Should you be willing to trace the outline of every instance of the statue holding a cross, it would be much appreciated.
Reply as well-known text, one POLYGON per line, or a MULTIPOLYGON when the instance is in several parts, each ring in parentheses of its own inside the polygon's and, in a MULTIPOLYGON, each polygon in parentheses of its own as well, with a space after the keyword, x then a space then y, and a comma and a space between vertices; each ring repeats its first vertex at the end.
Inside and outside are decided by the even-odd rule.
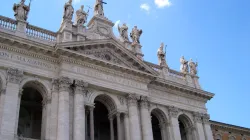
POLYGON ((108 3, 101 1, 103 0, 96 0, 95 7, 94 6, 94 11, 95 15, 100 16, 104 16, 104 13, 103 4, 107 4, 108 3))

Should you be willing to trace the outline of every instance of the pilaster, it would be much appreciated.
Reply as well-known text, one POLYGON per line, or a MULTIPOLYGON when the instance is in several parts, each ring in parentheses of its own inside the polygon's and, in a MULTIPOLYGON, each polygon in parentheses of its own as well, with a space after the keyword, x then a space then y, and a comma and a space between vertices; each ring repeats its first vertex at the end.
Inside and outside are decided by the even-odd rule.
POLYGON ((151 117, 149 111, 149 104, 148 97, 144 96, 141 96, 140 105, 141 120, 142 130, 142 134, 143 140, 153 140, 153 134, 152 130, 151 117))
POLYGON ((51 116, 50 121, 51 119, 50 126, 50 140, 56 140, 57 138, 57 127, 58 111, 58 103, 59 99, 58 101, 59 95, 59 79, 53 79, 52 82, 52 91, 51 106, 51 113, 50 118, 51 116))
POLYGON ((141 131, 139 120, 138 105, 137 107, 138 101, 137 103, 138 97, 136 94, 129 94, 127 97, 128 102, 129 118, 130 134, 130 139, 133 140, 141 140, 141 133, 140 129, 141 131))
POLYGON ((57 136, 57 140, 69 140, 69 130, 70 132, 69 123, 69 97, 70 87, 72 84, 72 80, 66 77, 61 77, 59 80, 59 97, 58 114, 58 125, 57 136))
POLYGON ((169 107, 168 110, 170 121, 171 131, 170 135, 172 135, 171 138, 171 140, 181 140, 181 136, 180 132, 179 125, 178 117, 179 109, 173 106, 171 107, 169 107))
POLYGON ((203 122, 203 126, 205 134, 205 136, 206 140, 213 140, 213 136, 210 123, 209 121, 210 119, 210 115, 208 114, 203 114, 202 120, 203 122))
POLYGON ((196 137, 197 140, 205 140, 204 131, 202 121, 202 114, 197 112, 194 112, 193 114, 194 120, 194 124, 196 129, 195 129, 197 134, 196 137))
POLYGON ((20 83, 23 77, 23 71, 21 71, 17 69, 9 68, 7 71, 7 85, 6 90, 5 97, 3 101, 2 113, 1 128, 1 139, 11 140, 14 139, 15 136, 17 131, 16 130, 16 123, 19 122, 15 119, 18 119, 19 113, 20 100, 21 96, 19 96, 20 83))

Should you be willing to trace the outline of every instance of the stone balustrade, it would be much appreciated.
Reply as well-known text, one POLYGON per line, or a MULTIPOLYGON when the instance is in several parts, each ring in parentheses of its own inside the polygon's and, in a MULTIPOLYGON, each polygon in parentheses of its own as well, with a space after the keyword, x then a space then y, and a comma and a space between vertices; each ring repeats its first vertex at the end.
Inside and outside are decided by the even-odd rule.
POLYGON ((17 27, 17 21, 7 17, 1 16, 0 17, 0 28, 2 28, 8 30, 15 31, 17 27))
POLYGON ((29 36, 40 39, 45 40, 51 42, 55 42, 56 40, 57 33, 47 30, 31 25, 28 24, 26 28, 26 34, 29 36))

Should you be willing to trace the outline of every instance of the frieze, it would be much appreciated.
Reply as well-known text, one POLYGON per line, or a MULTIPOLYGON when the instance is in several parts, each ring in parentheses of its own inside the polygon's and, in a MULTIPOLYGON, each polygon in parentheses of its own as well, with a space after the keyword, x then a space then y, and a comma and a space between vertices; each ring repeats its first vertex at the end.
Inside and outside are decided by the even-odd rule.
POLYGON ((59 68, 58 67, 52 64, 51 64, 41 61, 31 58, 30 58, 23 56, 12 53, 2 50, 0 50, 0 58, 10 60, 17 61, 23 64, 27 64, 33 66, 40 67, 38 68, 43 68, 55 71, 59 68))
POLYGON ((106 80, 110 82, 117 83, 125 86, 129 86, 134 88, 143 89, 147 89, 147 85, 146 84, 142 84, 135 81, 123 78, 116 76, 110 75, 103 73, 97 72, 97 71, 85 68, 83 68, 77 67, 75 72, 81 74, 93 77, 104 80, 106 80))

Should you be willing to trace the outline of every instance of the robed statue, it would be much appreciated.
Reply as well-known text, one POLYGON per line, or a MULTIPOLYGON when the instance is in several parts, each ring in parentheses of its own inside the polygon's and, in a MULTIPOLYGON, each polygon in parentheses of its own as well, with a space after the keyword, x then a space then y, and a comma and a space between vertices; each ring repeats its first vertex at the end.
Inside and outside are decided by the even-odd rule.
POLYGON ((26 21, 28 17, 28 14, 30 10, 30 3, 29 6, 25 5, 25 0, 20 0, 22 1, 18 4, 14 4, 13 9, 15 13, 14 15, 17 21, 18 20, 26 21))
POLYGON ((94 7, 94 11, 95 15, 102 16, 104 16, 104 13, 103 4, 107 4, 101 0, 96 0, 95 6, 94 7))
POLYGON ((166 53, 166 49, 164 53, 164 43, 161 43, 160 47, 157 52, 158 60, 159 65, 162 66, 166 65, 166 58, 165 60, 166 53))
POLYGON ((120 34, 120 37, 125 41, 129 41, 128 34, 128 28, 126 24, 125 23, 120 27, 118 24, 118 30, 120 34))
POLYGON ((188 65, 188 61, 185 60, 184 56, 183 55, 180 59, 181 67, 180 66, 180 71, 183 73, 188 73, 189 71, 188 65))
POLYGON ((66 4, 65 2, 64 9, 63 21, 71 21, 73 16, 74 10, 74 9, 72 5, 72 0, 69 0, 66 4))
POLYGON ((85 24, 87 21, 88 12, 85 12, 84 9, 84 5, 82 5, 80 9, 76 11, 76 19, 75 23, 77 26, 81 26, 85 24))
POLYGON ((137 29, 137 26, 133 26, 135 27, 133 28, 131 34, 130 32, 130 36, 133 42, 131 43, 136 44, 140 44, 140 37, 142 33, 142 30, 137 29))
POLYGON ((195 63, 195 61, 194 63, 192 59, 190 59, 189 64, 190 69, 190 73, 194 75, 197 75, 197 72, 198 62, 195 63))

